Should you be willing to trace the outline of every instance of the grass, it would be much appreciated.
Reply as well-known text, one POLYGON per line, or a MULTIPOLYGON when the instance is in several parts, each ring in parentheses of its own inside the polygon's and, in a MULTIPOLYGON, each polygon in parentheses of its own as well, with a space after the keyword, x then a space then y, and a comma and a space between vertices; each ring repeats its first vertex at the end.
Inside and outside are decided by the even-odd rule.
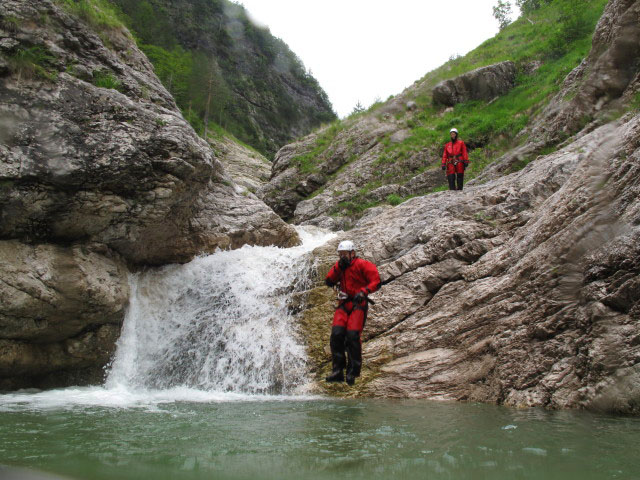
POLYGON ((590 0, 579 5, 575 0, 560 0, 528 15, 534 24, 523 18, 518 20, 465 56, 454 58, 441 67, 427 74, 421 81, 424 86, 414 99, 420 107, 419 113, 406 121, 412 135, 400 144, 386 144, 378 163, 400 163, 426 147, 440 151, 443 144, 449 141, 448 132, 453 125, 461 131, 461 137, 469 147, 471 164, 467 172, 468 179, 474 178, 489 164, 517 144, 516 136, 528 125, 530 119, 543 109, 554 94, 558 92, 565 77, 588 53, 591 47, 591 32, 603 10, 606 0, 590 0), (476 68, 510 59, 516 63, 518 73, 514 87, 509 93, 490 102, 472 101, 456 105, 450 112, 431 103, 431 89, 442 80, 454 77, 476 68), (534 60, 543 61, 542 66, 532 74, 525 74, 526 66, 534 60), (581 12, 579 21, 567 20, 568 9, 579 7, 581 12), (565 18, 566 23, 558 22, 558 18, 565 18))
POLYGON ((106 0, 57 0, 58 3, 61 4, 66 11, 82 19, 92 26, 99 30, 125 30, 124 25, 119 16, 118 12, 111 3, 106 0))
MULTIPOLYGON (((306 174, 317 172, 318 166, 322 160, 322 156, 333 142, 339 133, 344 130, 345 126, 344 122, 337 120, 318 135, 314 148, 310 151, 294 158, 293 161, 297 166, 299 171, 306 174)), ((350 158, 353 160, 354 156, 350 158)))
POLYGON ((92 83, 96 86, 101 88, 112 89, 122 92, 122 85, 120 81, 110 72, 102 70, 97 70, 93 72, 93 76, 92 83))
POLYGON ((18 48, 8 59, 9 66, 12 71, 18 75, 18 83, 21 79, 25 79, 37 77, 51 81, 56 81, 58 72, 55 68, 56 58, 45 47, 38 45, 27 48, 18 48))

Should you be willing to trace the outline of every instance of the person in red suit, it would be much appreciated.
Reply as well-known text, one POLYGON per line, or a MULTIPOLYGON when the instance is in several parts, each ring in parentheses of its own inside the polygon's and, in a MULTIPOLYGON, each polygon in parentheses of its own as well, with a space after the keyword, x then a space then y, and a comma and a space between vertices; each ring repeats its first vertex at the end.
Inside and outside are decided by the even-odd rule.
POLYGON ((463 186, 464 172, 469 164, 469 160, 466 146, 464 142, 458 139, 458 131, 455 127, 450 130, 451 141, 445 144, 442 160, 442 170, 445 171, 449 185, 449 190, 462 190, 463 186))
POLYGON ((361 346, 361 334, 365 324, 369 301, 367 296, 379 289, 381 285, 380 277, 376 266, 371 262, 357 257, 353 242, 348 240, 340 242, 338 249, 339 259, 327 274, 325 281, 327 286, 338 289, 338 305, 334 315, 330 340, 330 344, 332 356, 332 373, 326 378, 326 382, 341 382, 345 380, 343 371, 346 365, 346 382, 350 385, 354 385, 356 377, 360 376, 362 363, 361 346), (346 361, 345 350, 348 355, 348 364, 346 361))

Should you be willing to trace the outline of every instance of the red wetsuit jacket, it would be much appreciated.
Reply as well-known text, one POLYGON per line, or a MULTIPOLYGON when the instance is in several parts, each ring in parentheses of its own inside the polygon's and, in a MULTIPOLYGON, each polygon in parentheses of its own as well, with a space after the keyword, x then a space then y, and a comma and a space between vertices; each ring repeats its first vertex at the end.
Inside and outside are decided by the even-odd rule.
POLYGON ((352 261, 345 271, 341 269, 338 262, 331 268, 326 277, 326 283, 330 286, 340 283, 340 290, 351 297, 355 296, 357 293, 362 292, 367 295, 374 292, 380 288, 381 284, 380 277, 376 266, 372 262, 356 257, 352 261))
POLYGON ((466 166, 468 166, 469 162, 467 150, 465 143, 461 140, 457 140, 454 142, 449 142, 445 145, 442 160, 442 166, 446 166, 446 174, 449 175, 457 173, 463 173, 466 166))

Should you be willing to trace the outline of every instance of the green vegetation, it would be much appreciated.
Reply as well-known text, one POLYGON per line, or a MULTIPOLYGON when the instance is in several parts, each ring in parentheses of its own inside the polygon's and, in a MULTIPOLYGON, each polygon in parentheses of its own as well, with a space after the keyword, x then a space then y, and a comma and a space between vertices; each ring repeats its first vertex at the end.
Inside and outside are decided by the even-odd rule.
POLYGON ((98 87, 110 89, 114 89, 120 91, 122 90, 122 84, 111 72, 102 70, 97 70, 93 72, 93 76, 92 83, 98 87))
POLYGON ((466 176, 470 179, 476 176, 491 162, 521 141, 517 136, 533 116, 541 110, 559 89, 565 77, 589 52, 591 45, 591 33, 607 0, 578 1, 574 0, 556 0, 552 2, 538 2, 535 7, 529 9, 527 19, 521 18, 465 56, 453 59, 421 80, 425 86, 415 100, 422 109, 408 123, 412 135, 402 143, 387 146, 383 154, 389 162, 399 163, 427 146, 439 150, 448 139, 448 131, 451 126, 456 126, 469 147, 471 164, 466 176), (430 90, 439 82, 479 67, 505 60, 515 61, 518 71, 515 88, 505 95, 491 102, 473 101, 456 105, 451 112, 445 112, 431 104, 430 90), (540 62, 540 67, 531 74, 527 70, 533 62, 540 62))
MULTIPOLYGON (((313 173, 317 171, 317 166, 322 160, 322 156, 337 136, 345 127, 344 122, 336 121, 322 131, 317 137, 315 146, 311 151, 299 156, 295 157, 294 162, 296 163, 299 170, 304 173, 313 173)), ((353 161, 356 157, 353 157, 349 160, 353 161)))
POLYGON ((23 79, 37 77, 51 81, 55 81, 58 73, 55 67, 55 57, 44 47, 40 45, 36 45, 28 48, 18 48, 13 55, 8 58, 9 68, 18 75, 18 83, 23 79))
POLYGON ((199 134, 205 136, 211 130, 222 128, 270 158, 279 147, 293 140, 291 133, 294 125, 307 125, 311 128, 336 119, 327 96, 296 55, 279 39, 272 36, 268 29, 253 25, 242 6, 227 0, 143 0, 139 1, 111 0, 122 10, 122 16, 136 38, 140 47, 150 59, 159 78, 175 98, 185 117, 199 134), (290 92, 284 81, 295 86, 292 90, 305 91, 304 95, 315 99, 318 107, 303 106, 290 92))
POLYGON ((110 30, 123 30, 123 23, 119 16, 117 11, 108 0, 56 0, 70 13, 79 17, 91 25, 99 31, 110 30))
MULTIPOLYGON (((404 140, 394 144, 387 136, 379 142, 384 148, 375 162, 374 178, 347 201, 342 202, 329 213, 336 215, 358 216, 366 209, 381 203, 396 205, 410 198, 392 194, 382 201, 373 202, 369 192, 387 184, 404 184, 427 169, 438 168, 443 145, 449 140, 449 129, 456 125, 468 147, 471 163, 466 172, 466 181, 475 177, 489 164, 525 140, 521 132, 559 90, 565 77, 575 68, 590 51, 592 32, 608 0, 517 0, 525 16, 503 28, 497 35, 463 57, 453 57, 441 67, 429 73, 419 80, 420 90, 415 92, 414 100, 419 108, 415 113, 403 112, 396 114, 396 120, 404 121, 411 134, 404 140), (507 94, 490 102, 472 101, 447 109, 432 104, 431 91, 440 81, 457 76, 477 68, 511 59, 516 64, 517 72, 515 87, 507 94)), ((316 170, 330 146, 326 145, 305 155, 300 164, 301 172, 308 173, 316 170)), ((512 172, 523 168, 538 156, 553 152, 556 147, 552 146, 530 158, 524 159, 512 167, 512 172)), ((337 123, 332 127, 338 130, 356 117, 370 113, 356 112, 347 119, 337 123)), ((443 184, 421 194, 433 193, 447 189, 443 184)), ((584 118, 584 125, 592 119, 584 118)), ((640 93, 635 102, 640 104, 640 93)))

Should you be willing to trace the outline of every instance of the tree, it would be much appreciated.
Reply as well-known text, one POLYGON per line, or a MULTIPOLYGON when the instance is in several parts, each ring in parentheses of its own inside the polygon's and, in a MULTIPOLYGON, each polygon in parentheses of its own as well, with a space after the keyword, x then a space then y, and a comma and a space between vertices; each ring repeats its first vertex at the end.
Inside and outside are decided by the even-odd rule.
POLYGON ((352 115, 364 112, 365 110, 364 106, 361 104, 360 100, 358 100, 356 106, 355 104, 353 111, 351 112, 351 116, 352 115))
POLYGON ((500 29, 501 30, 511 23, 510 16, 512 12, 512 8, 510 3, 508 1, 498 0, 497 5, 493 7, 493 15, 499 23, 500 29))

